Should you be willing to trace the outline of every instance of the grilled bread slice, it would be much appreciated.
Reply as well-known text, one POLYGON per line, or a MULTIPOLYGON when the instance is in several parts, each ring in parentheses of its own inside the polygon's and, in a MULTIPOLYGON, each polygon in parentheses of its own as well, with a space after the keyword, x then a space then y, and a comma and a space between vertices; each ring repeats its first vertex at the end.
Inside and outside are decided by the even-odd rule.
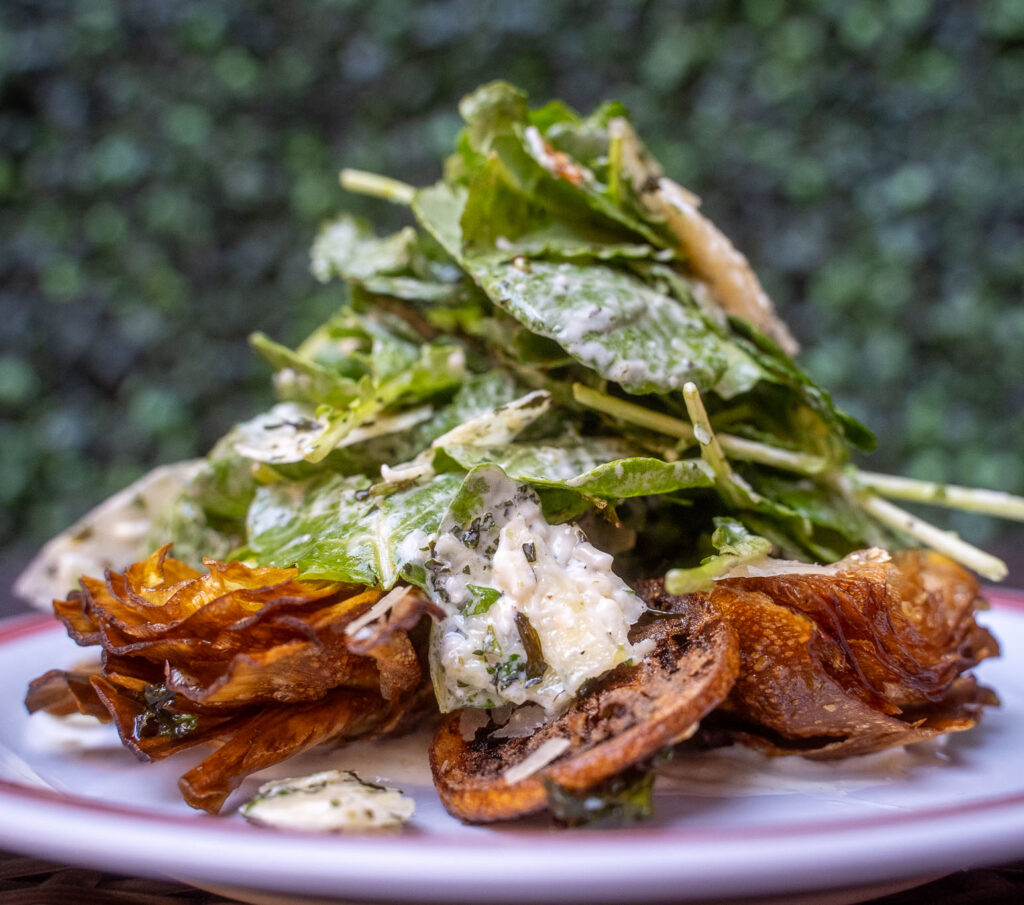
POLYGON ((631 640, 653 642, 652 650, 640 664, 623 664, 588 684, 567 711, 524 737, 509 737, 482 711, 476 730, 464 711, 449 715, 436 734, 429 754, 435 785, 446 808, 455 816, 470 822, 490 822, 517 817, 545 809, 547 802, 546 783, 553 783, 572 794, 583 793, 633 767, 646 763, 663 750, 692 735, 702 718, 726 697, 737 676, 739 660, 736 634, 708 605, 705 597, 694 596, 684 612, 638 625, 631 640))

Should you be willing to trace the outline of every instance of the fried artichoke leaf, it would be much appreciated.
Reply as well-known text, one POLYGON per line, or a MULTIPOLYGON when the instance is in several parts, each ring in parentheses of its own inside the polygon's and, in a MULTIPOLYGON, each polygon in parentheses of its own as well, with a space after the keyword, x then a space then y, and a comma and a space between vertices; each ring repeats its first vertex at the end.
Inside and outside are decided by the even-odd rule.
MULTIPOLYGON (((83 615, 99 628, 104 649, 131 654, 147 642, 182 637, 200 637, 211 640, 214 633, 237 627, 249 631, 254 622, 279 608, 308 605, 353 588, 328 582, 295 582, 297 570, 268 567, 250 567, 238 562, 226 563, 210 560, 203 561, 208 571, 204 575, 168 555, 169 544, 145 560, 131 566, 122 573, 108 571, 104 581, 83 576, 80 607, 83 615)), ((60 612, 66 612, 72 607, 62 605, 60 612)))
POLYGON ((222 740, 224 745, 181 780, 188 803, 214 812, 247 774, 328 739, 342 740, 388 729, 418 706, 423 669, 407 633, 419 619, 423 609, 411 608, 373 638, 356 643, 345 629, 378 602, 381 591, 337 582, 297 580, 297 570, 205 560, 206 575, 170 557, 166 546, 122 572, 108 571, 104 580, 83 577, 80 589, 54 607, 79 644, 99 644, 104 650, 99 672, 52 670, 31 683, 26 701, 28 708, 66 715, 77 710, 114 723, 124 744, 143 761, 156 760, 204 742, 222 740))
POLYGON ((985 704, 996 703, 995 695, 961 674, 999 650, 994 638, 973 619, 980 602, 978 584, 965 570, 938 554, 911 551, 890 556, 879 551, 861 551, 827 571, 723 579, 717 583, 709 599, 740 638, 741 669, 727 705, 739 739, 774 754, 795 753, 821 758, 834 758, 908 744, 973 726, 985 704))
POLYGON ((68 670, 52 669, 31 681, 25 700, 26 709, 31 713, 43 711, 54 716, 66 716, 77 713, 93 716, 102 722, 111 722, 111 715, 95 692, 90 680, 98 674, 98 663, 96 669, 84 669, 68 670))
POLYGON ((92 678, 92 686, 97 696, 112 717, 122 742, 138 759, 147 762, 159 760, 183 750, 221 737, 229 733, 244 720, 245 714, 236 709, 222 711, 198 709, 162 685, 116 673, 92 678))
POLYGON ((301 704, 268 706, 254 712, 237 727, 233 735, 219 749, 183 775, 179 781, 179 788, 189 806, 213 813, 218 812, 230 794, 246 776, 329 740, 340 741, 366 737, 375 732, 386 731, 401 715, 405 708, 384 706, 380 696, 371 692, 356 692, 339 688, 321 700, 301 704))
POLYGON ((312 613, 291 613, 286 616, 279 615, 269 624, 252 621, 239 635, 239 641, 248 639, 249 647, 232 647, 226 651, 227 660, 188 664, 167 662, 167 685, 191 700, 208 704, 305 701, 317 699, 339 685, 370 690, 379 686, 379 673, 372 659, 352 653, 343 630, 350 621, 369 609, 380 595, 374 591, 368 591, 332 603, 330 598, 312 613))
POLYGON ((279 701, 284 703, 316 700, 340 684, 350 688, 374 689, 380 685, 378 671, 371 660, 353 655, 339 637, 330 647, 316 642, 300 641, 274 645, 268 649, 234 655, 226 667, 220 664, 203 664, 202 668, 167 667, 166 686, 192 701, 210 704, 253 704, 279 701))
POLYGON ((73 590, 64 600, 57 599, 53 601, 53 607, 56 617, 63 622, 70 637, 81 646, 90 646, 100 643, 101 636, 98 626, 86 611, 86 604, 83 590, 73 590))

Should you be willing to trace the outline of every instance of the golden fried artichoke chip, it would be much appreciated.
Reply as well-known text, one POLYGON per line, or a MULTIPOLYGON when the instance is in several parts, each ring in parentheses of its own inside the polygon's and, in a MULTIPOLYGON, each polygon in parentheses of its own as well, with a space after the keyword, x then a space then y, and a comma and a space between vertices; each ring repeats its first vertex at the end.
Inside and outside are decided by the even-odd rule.
MULTIPOLYGON (((155 760, 207 741, 223 740, 223 746, 186 775, 181 788, 190 804, 214 811, 247 774, 328 739, 344 739, 391 728, 418 703, 423 676, 420 659, 404 629, 394 626, 369 643, 356 644, 345 629, 370 610, 381 596, 379 591, 340 583, 298 580, 296 569, 252 568, 240 563, 205 562, 207 575, 171 558, 166 547, 121 573, 108 572, 103 581, 83 577, 80 590, 53 604, 72 637, 82 645, 99 644, 103 649, 103 667, 95 676, 53 670, 32 683, 26 702, 29 709, 65 714, 76 710, 114 721, 123 743, 142 760, 155 760)), ((409 612, 402 625, 411 627, 419 617, 420 610, 409 612)))
POLYGON ((357 596, 355 586, 322 581, 298 582, 296 569, 250 568, 240 563, 204 562, 209 571, 205 576, 168 556, 166 546, 141 563, 133 565, 123 573, 109 571, 103 581, 83 576, 81 590, 70 595, 66 601, 55 601, 55 609, 74 639, 82 644, 100 643, 110 653, 145 656, 149 659, 173 659, 176 653, 185 664, 201 660, 219 660, 232 651, 251 651, 254 645, 268 646, 288 638, 310 637, 314 630, 307 624, 309 612, 320 611, 326 602, 344 604, 334 618, 350 620, 374 603, 379 595, 373 590, 357 596))
POLYGON ((741 668, 721 722, 740 740, 774 754, 797 753, 816 758, 835 758, 908 744, 974 725, 984 705, 998 702, 994 694, 961 674, 985 658, 999 654, 997 642, 973 617, 982 604, 977 583, 969 573, 939 554, 915 551, 890 555, 877 551, 863 551, 842 561, 828 572, 793 573, 718 580, 709 601, 735 629, 740 641, 741 668))
POLYGON ((53 669, 31 681, 25 700, 25 706, 30 713, 44 711, 55 716, 66 716, 77 713, 93 716, 102 722, 111 722, 111 715, 95 692, 91 680, 99 675, 99 663, 93 668, 66 670, 53 669))
MULTIPOLYGON (((381 695, 388 700, 393 698, 396 690, 406 687, 413 675, 418 675, 421 669, 426 673, 425 662, 418 654, 408 635, 420 625, 423 616, 428 615, 438 619, 446 618, 445 612, 415 588, 406 588, 399 598, 390 608, 386 617, 375 620, 353 632, 348 628, 348 648, 354 653, 372 657, 377 663, 380 675, 381 695)), ((420 647, 421 653, 425 653, 427 639, 424 635, 420 647)))
POLYGON ((54 612, 58 619, 63 622, 70 637, 80 645, 85 646, 100 644, 101 636, 98 626, 85 611, 85 601, 83 591, 74 589, 65 600, 53 600, 54 612))
POLYGON ((366 655, 376 663, 379 677, 378 682, 380 695, 387 701, 396 700, 417 684, 422 673, 420 661, 407 633, 396 631, 369 649, 366 655))
POLYGON ((222 660, 199 660, 183 663, 168 656, 166 685, 194 701, 211 704, 268 701, 292 702, 314 700, 340 685, 361 689, 379 689, 381 682, 379 666, 372 657, 353 653, 348 646, 345 627, 354 618, 368 609, 380 595, 375 591, 366 591, 330 604, 331 598, 319 598, 320 609, 301 615, 293 612, 285 618, 272 615, 267 621, 245 620, 241 628, 234 628, 235 644, 223 646, 222 660), (239 640, 249 636, 249 648, 236 652, 239 640))
POLYGON ((449 715, 436 734, 429 753, 435 785, 446 808, 455 816, 470 822, 490 822, 513 818, 543 809, 547 803, 546 782, 578 794, 645 762, 693 733, 701 719, 724 699, 735 680, 739 661, 735 632, 699 598, 693 598, 684 615, 654 621, 634 631, 633 641, 654 641, 653 651, 638 665, 622 665, 588 684, 566 713, 522 737, 503 737, 499 727, 487 722, 472 734, 463 733, 462 711, 449 715), (516 768, 554 742, 562 752, 525 777, 516 777, 516 768))
POLYGON ((92 679, 93 690, 113 719, 123 744, 141 760, 147 762, 159 760, 178 752, 222 737, 236 729, 248 716, 251 709, 234 708, 208 709, 199 708, 170 691, 163 685, 119 674, 112 674, 92 679))
POLYGON ((363 739, 389 730, 405 710, 402 705, 385 705, 380 696, 372 693, 340 689, 317 701, 288 705, 272 705, 250 713, 221 747, 181 777, 179 787, 186 802, 192 807, 214 813, 218 812, 227 798, 246 776, 327 741, 342 742, 359 738, 363 739))

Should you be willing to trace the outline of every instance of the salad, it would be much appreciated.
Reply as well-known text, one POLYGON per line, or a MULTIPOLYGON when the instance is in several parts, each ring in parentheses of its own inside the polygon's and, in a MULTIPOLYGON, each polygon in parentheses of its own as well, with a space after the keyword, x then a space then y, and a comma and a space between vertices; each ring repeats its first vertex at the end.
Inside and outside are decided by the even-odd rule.
POLYGON ((465 123, 439 183, 419 189, 379 174, 343 170, 342 186, 407 207, 412 225, 385 237, 348 214, 325 223, 311 250, 314 276, 339 283, 340 310, 293 350, 259 333, 250 342, 272 372, 278 404, 232 428, 205 459, 159 470, 50 544, 19 584, 36 597, 64 596, 83 573, 81 588, 54 605, 76 639, 106 651, 101 672, 47 672, 30 690, 29 707, 114 719, 125 742, 145 760, 216 738, 223 746, 182 779, 186 801, 215 811, 248 772, 316 743, 395 731, 423 714, 448 714, 434 747, 435 778, 450 810, 466 819, 499 819, 547 806, 566 819, 588 819, 593 789, 618 817, 645 812, 651 764, 719 712, 731 741, 760 738, 769 753, 862 752, 968 726, 995 696, 962 674, 998 647, 974 621, 978 587, 966 569, 996 581, 1007 573, 1001 561, 891 503, 903 498, 1024 519, 1024 500, 1005 494, 873 474, 850 462, 875 440, 794 362, 797 347, 745 259, 699 209, 699 198, 666 178, 615 102, 582 116, 558 101, 531 110, 522 91, 500 81, 480 87, 459 104, 465 123), (751 703, 757 670, 769 686, 783 671, 759 631, 810 633, 786 655, 830 676, 840 713, 880 727, 867 742, 829 724, 792 730, 751 703), (593 716, 586 731, 570 728, 592 702, 626 694, 624 709, 643 696, 659 701, 624 728, 593 716), (643 743, 582 775, 563 768, 638 726, 643 743), (836 649, 806 653, 824 638, 836 649))

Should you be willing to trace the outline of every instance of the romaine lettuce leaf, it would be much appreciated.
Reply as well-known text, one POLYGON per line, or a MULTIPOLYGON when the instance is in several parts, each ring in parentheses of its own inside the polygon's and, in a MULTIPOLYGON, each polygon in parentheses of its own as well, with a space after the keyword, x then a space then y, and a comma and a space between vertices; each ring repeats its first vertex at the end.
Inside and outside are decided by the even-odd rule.
POLYGON ((691 380, 704 390, 731 396, 752 388, 764 373, 713 326, 697 308, 651 289, 641 279, 625 271, 595 263, 555 262, 537 259, 506 261, 501 256, 464 254, 458 219, 466 194, 441 184, 418 192, 412 206, 418 218, 461 263, 496 305, 534 332, 558 343, 566 352, 604 378, 616 381, 631 393, 669 393, 691 380))
POLYGON ((466 469, 489 465, 499 466, 511 479, 528 483, 537 488, 571 491, 583 497, 613 500, 668 493, 684 490, 714 487, 711 471, 700 459, 686 459, 671 463, 656 458, 632 455, 628 444, 614 439, 586 439, 563 445, 511 444, 500 446, 444 446, 443 452, 466 469))
POLYGON ((247 517, 248 555, 261 565, 298 566, 302 577, 331 579, 387 588, 393 586, 404 566, 418 558, 463 483, 463 474, 442 474, 428 482, 384 496, 371 494, 372 479, 362 476, 325 475, 303 482, 283 482, 258 488, 247 517))
POLYGON ((765 558, 771 552, 772 544, 769 540, 751 533, 745 526, 736 520, 725 518, 715 518, 715 528, 710 541, 718 553, 704 558, 698 566, 686 569, 672 569, 665 575, 665 589, 670 594, 681 595, 710 588, 714 580, 725 575, 736 566, 765 558))
MULTIPOLYGON (((562 156, 546 140, 541 129, 549 129, 557 123, 570 124, 574 118, 567 107, 549 108, 531 122, 525 94, 510 84, 498 81, 483 86, 461 100, 459 111, 466 123, 465 140, 460 142, 460 167, 449 167, 449 173, 461 172, 462 182, 470 184, 488 161, 500 160, 506 183, 537 206, 567 220, 627 237, 638 237, 659 248, 668 248, 674 244, 663 229, 642 216, 629 205, 624 205, 590 169, 562 156)), ((591 131, 598 125, 596 120, 588 124, 591 131)))
POLYGON ((364 221, 349 215, 342 215, 322 226, 311 249, 311 269, 315 277, 323 283, 334 277, 357 280, 384 274, 398 274, 410 268, 418 241, 416 231, 408 227, 395 234, 382 238, 377 236, 370 225, 364 221))

